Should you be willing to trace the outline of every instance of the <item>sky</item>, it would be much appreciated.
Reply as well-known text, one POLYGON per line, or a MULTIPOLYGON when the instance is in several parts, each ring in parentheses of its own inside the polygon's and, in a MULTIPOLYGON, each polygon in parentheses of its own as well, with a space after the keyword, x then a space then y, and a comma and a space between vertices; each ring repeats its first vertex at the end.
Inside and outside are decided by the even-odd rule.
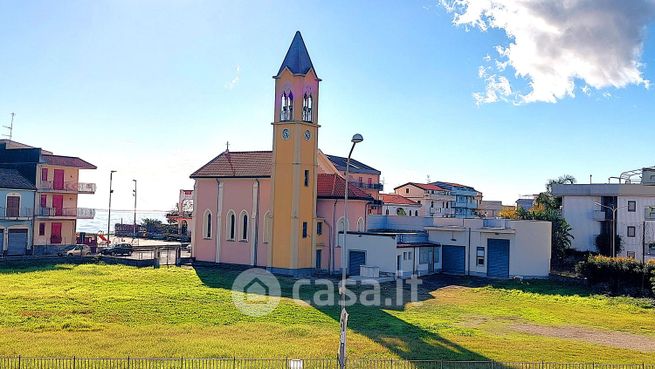
POLYGON ((353 157, 382 171, 386 193, 406 181, 441 180, 468 184, 483 192, 485 199, 512 204, 521 195, 541 192, 547 179, 570 173, 582 183, 603 181, 624 171, 655 165, 652 142, 655 112, 655 89, 649 84, 655 77, 655 0, 574 0, 336 1, 277 2, 273 1, 95 0, 26 1, 0 0, 0 123, 8 124, 11 112, 16 112, 13 139, 63 155, 78 156, 98 166, 98 170, 82 172, 80 180, 97 183, 97 194, 80 196, 80 206, 107 208, 109 170, 115 170, 113 209, 132 209, 132 179, 138 180, 140 210, 169 210, 177 201, 178 190, 194 186, 188 175, 224 150, 229 140, 231 150, 271 150, 274 89, 273 79, 297 30, 302 33, 321 83, 319 147, 327 154, 346 156, 354 132, 364 136, 353 157))

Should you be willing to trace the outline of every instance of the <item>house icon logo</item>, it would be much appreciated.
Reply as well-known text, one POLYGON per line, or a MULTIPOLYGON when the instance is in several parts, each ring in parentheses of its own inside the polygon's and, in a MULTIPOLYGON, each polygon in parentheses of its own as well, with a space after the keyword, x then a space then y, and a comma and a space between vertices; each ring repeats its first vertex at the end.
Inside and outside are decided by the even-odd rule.
POLYGON ((252 268, 240 273, 234 281, 232 287, 232 300, 237 309, 244 314, 255 317, 260 317, 266 315, 274 310, 280 302, 281 290, 279 282, 275 276, 266 270, 256 268, 252 268))

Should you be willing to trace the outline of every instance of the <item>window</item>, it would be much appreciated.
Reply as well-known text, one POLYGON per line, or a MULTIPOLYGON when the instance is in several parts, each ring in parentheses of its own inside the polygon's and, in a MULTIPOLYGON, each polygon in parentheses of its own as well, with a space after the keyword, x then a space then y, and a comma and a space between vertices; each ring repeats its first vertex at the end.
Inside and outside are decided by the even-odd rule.
POLYGON ((302 238, 307 238, 308 232, 308 224, 307 222, 303 222, 302 225, 302 238))
POLYGON ((312 121, 312 114, 313 102, 312 95, 310 94, 305 93, 304 97, 303 98, 303 108, 302 115, 303 121, 310 122, 312 121))
POLYGON ((227 217, 226 222, 226 226, 227 240, 234 241, 236 236, 236 216, 234 212, 235 211, 230 210, 227 217))
POLYGON ((281 105, 280 120, 284 121, 293 120, 293 93, 291 92, 287 95, 285 91, 281 97, 281 105))
POLYGON ((410 193, 409 192, 409 188, 406 188, 405 191, 406 194, 410 193))
POLYGON ((628 201, 628 212, 636 212, 636 201, 628 201))
POLYGON ((389 215, 390 211, 389 213, 389 209, 386 209, 386 213, 385 211, 386 215, 389 215))
POLYGON ((357 231, 360 232, 364 232, 365 230, 364 219, 360 217, 357 221, 357 231))
POLYGON ((241 223, 241 229, 240 240, 243 241, 247 241, 248 239, 248 213, 244 211, 242 211, 240 215, 241 223))
POLYGON ((4 214, 8 217, 19 217, 20 215, 20 196, 7 196, 6 201, 6 214, 4 214))
POLYGON ((317 235, 322 235, 322 225, 323 223, 321 222, 317 222, 317 235))
POLYGON ((404 209, 402 208, 397 208, 396 211, 396 215, 401 216, 403 216, 407 215, 404 209))
POLYGON ((45 235, 45 231, 46 225, 45 223, 39 223, 39 228, 38 232, 39 236, 43 236, 45 235))
POLYGON ((210 211, 206 210, 204 215, 203 224, 203 237, 206 239, 210 239, 212 236, 212 216, 210 211))
POLYGON ((307 187, 309 186, 309 170, 305 170, 304 173, 304 186, 307 187))
POLYGON ((410 251, 406 251, 408 252, 403 252, 403 260, 411 260, 412 252, 410 251))
POLYGON ((270 212, 270 211, 266 213, 264 220, 264 237, 263 242, 268 244, 271 240, 272 232, 272 216, 270 212))
POLYGON ((434 208, 434 201, 431 201, 431 206, 429 207, 434 208))
POLYGON ((476 265, 481 266, 483 266, 485 263, 485 248, 483 247, 477 247, 476 254, 476 265))
POLYGON ((627 236, 630 237, 635 237, 636 233, 636 229, 635 226, 628 226, 627 229, 627 236))
POLYGON ((635 251, 627 251, 627 257, 630 258, 634 259, 636 258, 636 254, 635 251))
POLYGON ((368 182, 369 188, 372 184, 372 178, 368 178, 368 182))
POLYGON ((48 180, 48 169, 46 168, 42 168, 41 171, 41 181, 45 182, 46 181, 48 180))
POLYGON ((358 177, 358 181, 360 185, 363 183, 363 177, 359 176, 361 177, 358 177))

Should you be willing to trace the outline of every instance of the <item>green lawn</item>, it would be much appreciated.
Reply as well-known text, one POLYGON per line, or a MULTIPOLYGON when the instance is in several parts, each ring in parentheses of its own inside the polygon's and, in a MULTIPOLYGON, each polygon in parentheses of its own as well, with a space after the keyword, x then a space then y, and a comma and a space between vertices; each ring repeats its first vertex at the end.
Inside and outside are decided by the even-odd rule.
MULTIPOLYGON (((257 319, 240 314, 232 304, 230 286, 236 272, 210 268, 182 268, 140 269, 122 266, 86 264, 37 267, 26 269, 0 269, 0 355, 114 357, 335 357, 338 343, 338 308, 318 308, 285 298, 271 315, 257 319)), ((655 310, 647 300, 594 296, 581 288, 561 286, 549 281, 501 282, 489 287, 474 279, 456 280, 457 286, 443 286, 437 277, 426 282, 421 291, 421 301, 398 308, 376 308, 357 305, 350 308, 349 350, 351 357, 518 361, 556 361, 653 362, 655 338, 655 310)), ((282 281, 283 294, 290 295, 290 281, 282 281)))

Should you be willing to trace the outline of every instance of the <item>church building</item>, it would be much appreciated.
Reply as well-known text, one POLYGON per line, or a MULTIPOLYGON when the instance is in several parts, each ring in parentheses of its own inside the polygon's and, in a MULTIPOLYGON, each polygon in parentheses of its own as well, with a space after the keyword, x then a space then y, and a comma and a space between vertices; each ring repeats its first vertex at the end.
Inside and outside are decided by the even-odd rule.
POLYGON ((379 206, 378 195, 382 185, 378 186, 380 172, 368 166, 366 182, 361 176, 344 178, 342 157, 323 154, 318 147, 319 127, 319 85, 321 81, 317 75, 301 35, 297 32, 275 77, 274 119, 272 124, 273 142, 272 151, 253 151, 237 152, 227 149, 190 175, 195 180, 192 243, 192 252, 197 261, 204 262, 264 267, 275 273, 290 275, 304 275, 320 270, 333 272, 341 269, 339 239, 338 234, 345 229, 362 232, 366 230, 367 214, 378 213, 379 206), (348 220, 344 220, 344 197, 347 186, 349 191, 348 220))

